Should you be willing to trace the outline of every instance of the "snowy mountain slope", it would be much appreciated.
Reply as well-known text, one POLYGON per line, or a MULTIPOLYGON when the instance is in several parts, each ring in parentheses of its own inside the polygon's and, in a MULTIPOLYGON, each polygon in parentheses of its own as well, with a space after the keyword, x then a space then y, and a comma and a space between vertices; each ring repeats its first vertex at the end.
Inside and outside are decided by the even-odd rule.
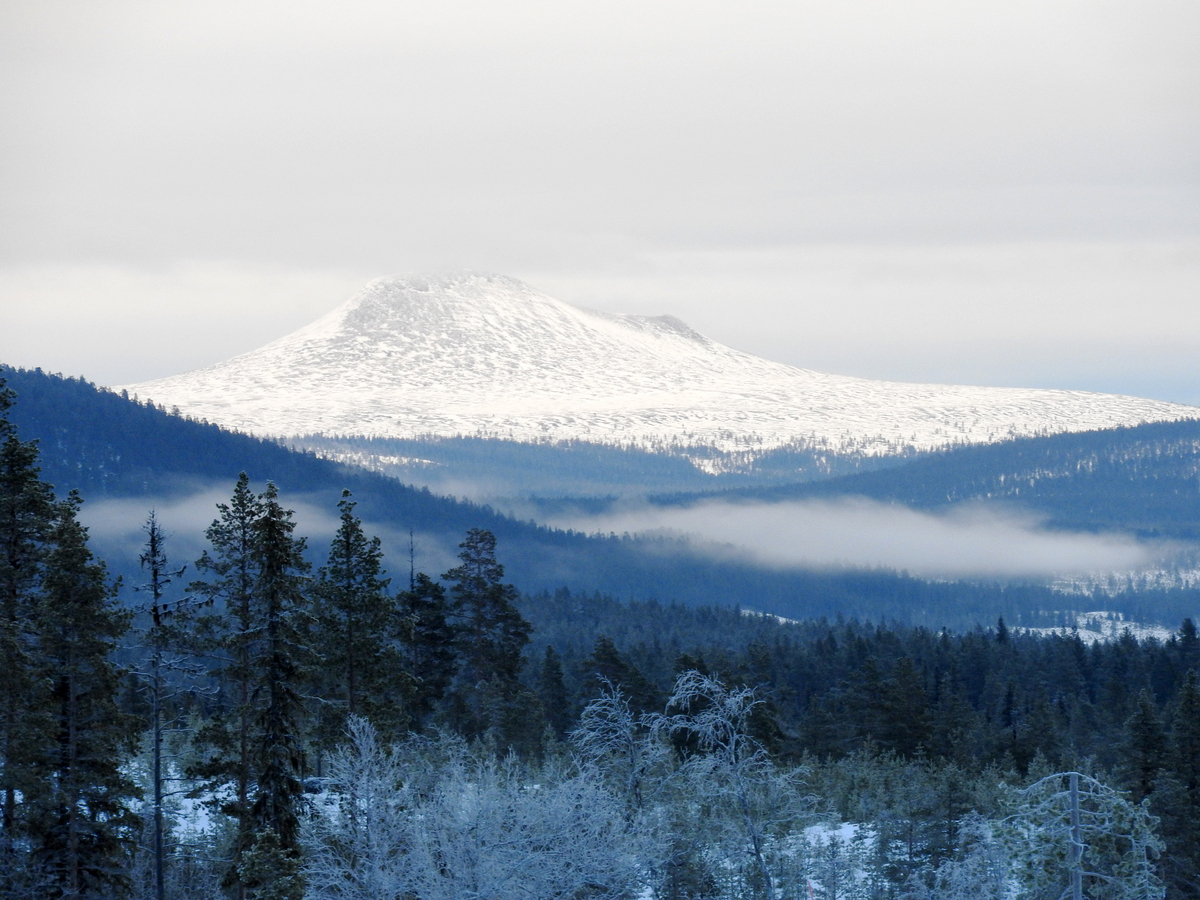
POLYGON ((287 437, 308 434, 386 437, 481 435, 527 441, 572 439, 640 447, 706 447, 725 452, 760 451, 795 443, 881 454, 1041 433, 1083 430, 1200 416, 1199 408, 1136 398, 1083 392, 895 383, 824 374, 768 361, 709 340, 672 317, 618 316, 576 308, 500 275, 463 274, 438 277, 383 278, 314 323, 257 350, 197 371, 123 387, 145 400, 260 436, 287 437))

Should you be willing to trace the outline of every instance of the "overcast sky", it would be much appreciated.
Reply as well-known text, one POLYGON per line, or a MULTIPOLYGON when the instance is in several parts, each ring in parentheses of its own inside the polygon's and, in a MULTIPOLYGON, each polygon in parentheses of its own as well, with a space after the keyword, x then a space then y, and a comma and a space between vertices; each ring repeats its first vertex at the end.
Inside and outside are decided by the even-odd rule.
POLYGON ((380 274, 464 268, 503 272, 570 302, 620 312, 675 314, 716 340, 778 360, 833 372, 906 380, 1085 388, 1200 403, 1200 4, 1192 0, 944 0, 536 2, 154 2, 5 0, 0 14, 0 360, 117 384, 171 374, 251 349, 319 316, 380 274))

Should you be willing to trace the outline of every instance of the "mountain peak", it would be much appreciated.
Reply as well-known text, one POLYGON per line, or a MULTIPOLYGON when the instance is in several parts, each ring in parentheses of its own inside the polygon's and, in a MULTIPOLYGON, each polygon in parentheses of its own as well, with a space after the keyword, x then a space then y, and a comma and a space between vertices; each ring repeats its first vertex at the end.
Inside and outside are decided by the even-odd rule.
POLYGON ((764 450, 798 441, 882 453, 993 440, 1033 433, 1075 431, 1197 416, 1200 410, 1168 403, 1084 392, 903 384, 823 374, 765 360, 713 342, 672 316, 622 316, 577 308, 500 274, 468 273, 382 277, 319 320, 260 349, 204 369, 125 387, 132 393, 195 416, 263 436, 288 437, 309 434, 385 437, 483 435, 525 440, 581 440, 646 447, 697 446, 727 451, 764 450))

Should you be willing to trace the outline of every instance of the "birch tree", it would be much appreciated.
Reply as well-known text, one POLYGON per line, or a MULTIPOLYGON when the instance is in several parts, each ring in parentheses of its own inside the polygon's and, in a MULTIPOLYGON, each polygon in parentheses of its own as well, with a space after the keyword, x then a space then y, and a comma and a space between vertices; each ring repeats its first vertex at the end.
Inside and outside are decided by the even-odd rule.
POLYGON ((801 770, 780 770, 752 734, 751 723, 755 708, 762 702, 751 688, 730 688, 717 679, 692 670, 678 676, 664 714, 654 719, 654 728, 696 749, 688 755, 677 777, 684 781, 688 793, 699 806, 711 836, 728 840, 727 861, 750 859, 749 888, 755 896, 771 900, 778 895, 768 856, 768 840, 792 827, 810 808, 809 799, 802 794, 801 770))
POLYGON ((641 835, 626 824, 619 801, 605 789, 594 770, 578 767, 530 769, 516 759, 472 754, 460 739, 444 737, 432 742, 414 738, 394 749, 382 745, 370 724, 360 719, 350 722, 351 743, 331 758, 333 801, 330 810, 313 815, 305 829, 308 897, 362 900, 416 896, 426 900, 467 900, 489 898, 528 898, 540 900, 628 897, 645 878, 641 835))

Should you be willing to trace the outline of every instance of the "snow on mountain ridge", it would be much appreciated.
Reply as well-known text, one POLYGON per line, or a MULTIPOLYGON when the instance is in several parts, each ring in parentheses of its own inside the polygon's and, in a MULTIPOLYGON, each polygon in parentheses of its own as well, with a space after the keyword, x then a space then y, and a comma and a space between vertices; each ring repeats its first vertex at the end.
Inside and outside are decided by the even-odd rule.
POLYGON ((529 441, 575 439, 642 447, 694 445, 724 451, 765 450, 799 441, 830 447, 847 444, 881 453, 994 440, 1034 433, 1073 431, 1193 417, 1200 409, 1144 399, 1082 392, 891 383, 819 373, 765 360, 712 341, 674 317, 623 316, 577 308, 500 275, 383 277, 317 321, 250 353, 195 371, 126 387, 130 393, 191 415, 262 436, 290 437, 308 434, 384 437, 483 435, 529 441))

